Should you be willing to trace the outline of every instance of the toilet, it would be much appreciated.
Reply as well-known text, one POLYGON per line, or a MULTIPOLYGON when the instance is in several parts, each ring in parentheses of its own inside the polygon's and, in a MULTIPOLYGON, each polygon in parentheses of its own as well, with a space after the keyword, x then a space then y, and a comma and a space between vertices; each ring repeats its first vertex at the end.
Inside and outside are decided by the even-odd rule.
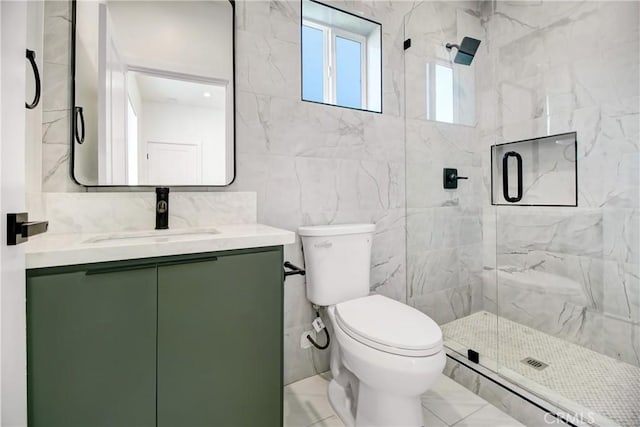
POLYGON ((333 378, 329 384, 328 395, 331 405, 346 426, 394 426, 423 426, 421 395, 432 387, 444 369, 445 361, 441 329, 430 317, 407 305, 380 295, 369 295, 370 259, 375 224, 344 224, 299 227, 298 233, 301 237, 305 262, 307 298, 315 305, 326 307, 333 329, 330 364, 333 378))

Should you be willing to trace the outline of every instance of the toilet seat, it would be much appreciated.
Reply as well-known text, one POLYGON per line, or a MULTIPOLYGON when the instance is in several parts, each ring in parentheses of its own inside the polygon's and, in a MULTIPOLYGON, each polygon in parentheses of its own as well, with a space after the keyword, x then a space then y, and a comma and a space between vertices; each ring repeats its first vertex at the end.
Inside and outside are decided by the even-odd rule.
POLYGON ((430 356, 441 351, 443 343, 441 329, 433 320, 423 313, 407 305, 380 295, 372 295, 340 303, 335 306, 336 323, 345 333, 358 342, 385 352, 398 355, 414 357, 421 357, 430 356))

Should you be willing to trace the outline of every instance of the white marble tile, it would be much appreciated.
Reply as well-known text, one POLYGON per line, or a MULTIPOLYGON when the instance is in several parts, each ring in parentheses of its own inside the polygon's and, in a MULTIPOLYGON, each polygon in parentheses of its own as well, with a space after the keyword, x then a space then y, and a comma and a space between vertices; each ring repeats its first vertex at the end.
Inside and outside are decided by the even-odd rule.
POLYGON ((47 46, 43 53, 46 62, 64 65, 69 64, 70 57, 69 42, 69 38, 71 27, 71 3, 63 1, 49 1, 44 2, 45 6, 44 37, 47 46))
MULTIPOLYGON (((42 98, 43 111, 66 110, 70 109, 70 88, 69 65, 55 63, 45 62, 42 72, 42 98)), ((45 51, 48 47, 45 44, 45 51)))
POLYGON ((460 286, 462 287, 450 288, 425 294, 408 297, 408 303, 426 314, 440 325, 471 314, 472 298, 475 292, 468 286, 460 286))
MULTIPOLYGON (((303 332, 311 329, 310 323, 304 323, 289 328, 285 328, 284 333, 284 383, 288 384, 325 372, 329 369, 329 362, 330 348, 326 351, 317 350, 312 348, 304 349, 300 348, 300 338, 303 332)), ((306 300, 303 304, 309 304, 306 300)))
POLYGON ((604 279, 605 287, 603 307, 605 313, 635 322, 640 323, 640 265, 636 264, 622 264, 610 261, 605 261, 604 266, 604 279))
POLYGON ((69 114, 70 110, 65 109, 61 110, 47 111, 43 112, 42 125, 43 140, 42 141, 43 144, 57 144, 68 145, 70 143, 69 124, 70 119, 69 114))
POLYGON ((603 255, 606 260, 613 261, 620 263, 635 264, 640 263, 640 210, 636 209, 604 209, 603 222, 603 255))
MULTIPOLYGON (((528 426, 534 426, 543 425, 546 412, 528 402, 517 395, 503 388, 495 383, 464 366, 448 358, 447 363, 444 370, 444 374, 454 380, 513 418, 528 426)), ((556 420, 554 421, 559 425, 569 425, 556 420)))
POLYGON ((458 249, 454 247, 440 250, 425 251, 417 254, 413 253, 408 256, 408 284, 410 287, 410 296, 415 297, 421 296, 425 297, 430 294, 448 289, 456 288, 460 286, 460 267, 458 249))
POLYGON ((602 322, 603 326, 601 332, 604 343, 602 352, 612 357, 632 365, 640 367, 640 324, 631 322, 627 319, 622 319, 611 316, 605 315, 602 322))
POLYGON ((307 427, 326 420, 326 425, 336 425, 336 423, 331 424, 328 418, 335 416, 326 395, 328 385, 328 381, 319 375, 315 375, 308 378, 285 387, 284 392, 284 418, 283 425, 289 427, 307 427))
MULTIPOLYGON (((151 230, 155 227, 155 194, 150 191, 145 192, 101 193, 46 193, 44 203, 45 214, 50 222, 49 233, 92 233, 122 231, 151 230)), ((256 194, 251 192, 170 192, 169 224, 170 228, 183 228, 212 226, 223 224, 248 224, 257 222, 256 203, 256 194)))
POLYGON ((448 427, 449 425, 435 415, 434 413, 423 407, 423 422, 425 427, 448 427))
POLYGON ((422 402, 423 406, 434 414, 448 425, 453 425, 476 411, 488 405, 486 401, 471 392, 459 384, 447 377, 442 376, 433 388, 427 392, 422 397, 422 402))
MULTIPOLYGON (((328 402, 327 389, 331 374, 327 373, 310 377, 286 386, 284 390, 284 427, 305 427, 312 426, 343 427, 344 425, 331 408, 328 402)), ((468 415, 481 408, 492 407, 487 402, 447 377, 443 375, 435 386, 433 390, 426 393, 423 399, 423 421, 425 427, 446 427, 454 424, 446 422, 436 411, 431 410, 424 406, 425 402, 431 402, 450 419, 454 419, 458 422, 468 415), (433 398, 436 394, 440 398, 433 398), (442 409, 449 405, 449 409, 442 409)), ((483 415, 484 419, 489 416, 505 421, 512 420, 513 424, 505 424, 514 426, 521 425, 507 415, 495 409, 483 415)), ((480 423, 471 424, 475 427, 489 427, 489 425, 480 423)))
POLYGON ((452 425, 458 427, 480 427, 484 426, 491 427, 524 427, 524 425, 504 413, 492 405, 487 405, 468 416, 459 422, 452 425))
POLYGON ((70 169, 70 149, 68 145, 64 144, 42 144, 42 154, 43 162, 42 169, 43 173, 42 190, 45 192, 82 192, 86 190, 72 181, 70 169))
POLYGON ((333 415, 329 417, 328 417, 317 422, 312 425, 314 427, 344 427, 344 425, 337 415, 333 415))

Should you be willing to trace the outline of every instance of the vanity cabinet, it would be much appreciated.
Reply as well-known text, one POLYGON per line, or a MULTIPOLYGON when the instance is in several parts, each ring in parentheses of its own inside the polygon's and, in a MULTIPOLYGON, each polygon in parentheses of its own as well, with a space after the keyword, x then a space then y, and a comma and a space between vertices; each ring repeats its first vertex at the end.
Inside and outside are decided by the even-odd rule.
POLYGON ((28 413, 30 426, 111 426, 203 427, 208 426, 280 426, 282 418, 282 329, 283 292, 282 247, 275 247, 32 270, 27 271, 28 413))
POLYGON ((77 271, 27 273, 27 360, 28 422, 30 426, 105 426, 155 426, 156 362, 156 269, 152 265, 123 269, 87 268, 77 271))

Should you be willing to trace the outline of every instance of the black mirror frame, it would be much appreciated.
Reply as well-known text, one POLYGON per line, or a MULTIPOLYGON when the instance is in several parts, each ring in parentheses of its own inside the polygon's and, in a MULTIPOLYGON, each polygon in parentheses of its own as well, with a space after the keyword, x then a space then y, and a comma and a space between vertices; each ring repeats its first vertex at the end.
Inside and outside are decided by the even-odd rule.
MULTIPOLYGON (((89 185, 81 183, 77 180, 74 173, 75 155, 75 138, 77 126, 76 103, 76 35, 76 24, 77 0, 71 0, 71 34, 70 49, 71 53, 70 64, 71 73, 70 84, 71 93, 70 100, 70 130, 69 134, 70 148, 70 153, 69 172, 71 180, 77 185, 88 188, 143 188, 154 189, 158 185, 138 185, 134 186, 124 185, 89 185)), ((236 84, 237 80, 236 71, 236 19, 235 0, 226 0, 230 3, 232 10, 232 58, 233 80, 233 176, 229 183, 222 185, 177 185, 169 187, 182 188, 180 187, 190 188, 197 187, 201 188, 212 187, 221 188, 229 186, 233 184, 237 176, 236 143, 237 128, 236 121, 236 84)))

